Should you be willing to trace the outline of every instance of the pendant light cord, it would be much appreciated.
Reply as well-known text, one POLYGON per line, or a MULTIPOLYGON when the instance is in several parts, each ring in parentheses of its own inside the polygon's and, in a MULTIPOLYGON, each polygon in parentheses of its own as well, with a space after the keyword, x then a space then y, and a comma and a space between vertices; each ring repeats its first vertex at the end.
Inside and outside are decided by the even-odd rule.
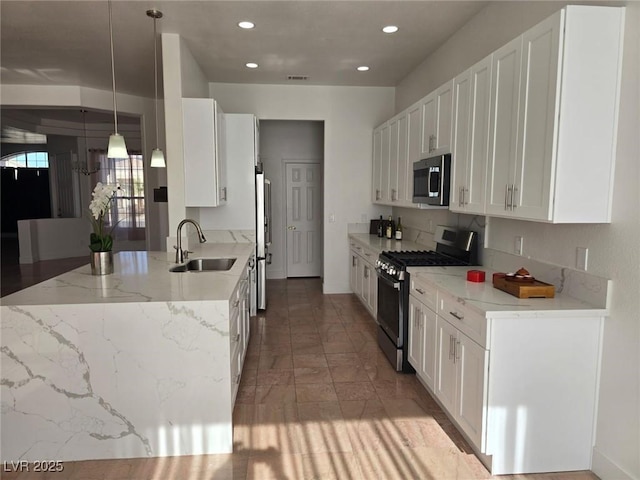
POLYGON ((114 117, 114 122, 115 134, 119 133, 118 132, 117 123, 117 115, 116 92, 115 67, 114 58, 113 32, 112 31, 112 7, 111 0, 108 0, 109 14, 109 27, 110 39, 111 61, 113 93, 114 117))
POLYGON ((155 16, 153 21, 154 27, 154 69, 155 91, 155 103, 154 101, 155 109, 155 115, 156 137, 156 147, 159 148, 159 137, 158 114, 158 79, 157 56, 157 38, 156 27, 157 19, 155 16))

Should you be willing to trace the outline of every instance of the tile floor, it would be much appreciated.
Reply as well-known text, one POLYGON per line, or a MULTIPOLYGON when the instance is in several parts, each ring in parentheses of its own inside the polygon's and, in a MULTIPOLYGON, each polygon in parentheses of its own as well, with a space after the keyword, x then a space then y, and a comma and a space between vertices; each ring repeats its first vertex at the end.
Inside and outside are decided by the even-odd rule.
MULTIPOLYGON (((81 480, 152 480, 257 479, 261 480, 398 479, 483 479, 491 477, 441 410, 412 375, 397 374, 378 350, 373 320, 353 295, 322 295, 320 279, 270 280, 267 312, 252 319, 252 335, 235 409, 234 454, 223 455, 75 462, 66 462, 62 473, 45 475, 32 473, 4 473, 2 480, 58 479, 81 480)), ((596 480, 596 476, 589 472, 505 476, 501 479, 596 480)))

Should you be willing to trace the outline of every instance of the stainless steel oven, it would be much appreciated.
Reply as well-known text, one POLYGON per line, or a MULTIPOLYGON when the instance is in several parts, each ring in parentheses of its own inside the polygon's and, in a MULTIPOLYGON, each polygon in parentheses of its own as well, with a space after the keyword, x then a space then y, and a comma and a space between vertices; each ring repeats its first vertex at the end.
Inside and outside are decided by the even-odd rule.
POLYGON ((378 304, 377 317, 378 329, 377 336, 379 346, 396 370, 408 373, 415 371, 408 361, 408 311, 410 283, 407 267, 458 266, 475 265, 477 261, 477 236, 475 232, 458 230, 450 227, 438 226, 434 235, 437 244, 436 251, 386 251, 381 253, 376 263, 376 271, 378 279, 378 304))
POLYGON ((413 203, 419 203, 437 206, 445 206, 449 205, 451 159, 451 154, 446 154, 428 158, 415 162, 413 166, 413 203))

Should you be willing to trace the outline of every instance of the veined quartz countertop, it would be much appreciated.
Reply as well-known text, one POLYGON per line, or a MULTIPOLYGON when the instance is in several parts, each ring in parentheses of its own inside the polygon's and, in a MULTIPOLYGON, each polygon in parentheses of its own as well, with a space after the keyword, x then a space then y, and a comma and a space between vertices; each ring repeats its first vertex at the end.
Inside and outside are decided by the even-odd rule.
POLYGON ((474 310, 478 313, 489 318, 522 317, 580 316, 591 315, 601 316, 610 314, 607 309, 599 308, 574 298, 556 292, 555 298, 541 298, 521 299, 493 287, 492 282, 493 271, 480 266, 473 267, 408 267, 411 280, 423 280, 455 297, 460 302, 474 310), (485 282, 481 283, 470 282, 466 280, 466 272, 472 269, 482 270, 486 272, 485 282))
POLYGON ((194 251, 189 258, 238 258, 229 271, 192 272, 172 273, 168 269, 175 264, 175 252, 157 252, 135 251, 114 253, 114 274, 102 276, 92 276, 89 264, 63 274, 0 299, 1 306, 30 305, 58 305, 104 303, 158 302, 205 301, 228 300, 233 292, 255 246, 248 243, 231 243, 226 244, 206 243, 191 247, 194 251))

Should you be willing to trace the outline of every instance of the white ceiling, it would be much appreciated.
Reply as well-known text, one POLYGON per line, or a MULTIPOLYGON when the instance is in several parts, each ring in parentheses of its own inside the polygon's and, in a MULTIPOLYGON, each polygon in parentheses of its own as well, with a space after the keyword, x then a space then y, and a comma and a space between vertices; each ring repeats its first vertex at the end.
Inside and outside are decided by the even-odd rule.
MULTIPOLYGON (((269 1, 183 1, 113 0, 113 14, 117 91, 125 93, 153 97, 153 22, 146 14, 146 9, 157 8, 165 14, 158 22, 158 32, 178 33, 184 39, 209 81, 243 83, 287 83, 286 75, 306 75, 310 79, 296 84, 379 86, 395 86, 451 35, 488 3, 479 1, 269 1), (236 26, 240 20, 252 20, 257 26, 252 30, 242 30, 236 26), (389 24, 400 26, 399 32, 392 35, 382 33, 380 28, 389 24), (261 67, 252 71, 243 65, 250 61, 257 62, 261 67), (370 72, 356 72, 355 67, 363 64, 371 66, 370 72)), ((37 84, 80 85, 111 90, 111 81, 107 1, 15 1, 2 0, 0 4, 1 64, 0 82, 7 84, 37 84)))

